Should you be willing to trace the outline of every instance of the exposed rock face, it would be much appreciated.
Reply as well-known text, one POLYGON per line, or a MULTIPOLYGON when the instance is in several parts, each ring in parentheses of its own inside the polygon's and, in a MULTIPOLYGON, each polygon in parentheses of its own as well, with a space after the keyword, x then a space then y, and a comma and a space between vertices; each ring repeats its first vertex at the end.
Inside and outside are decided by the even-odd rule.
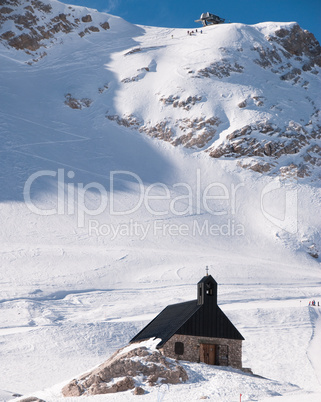
POLYGON ((188 96, 185 100, 180 98, 179 96, 171 96, 167 97, 163 96, 160 98, 160 102, 161 102, 165 105, 172 105, 174 108, 179 107, 177 108, 182 108, 187 111, 191 109, 191 107, 195 105, 197 103, 202 101, 202 97, 200 96, 188 96))
MULTIPOLYGON (((292 163, 290 167, 295 166, 297 177, 302 178, 310 175, 312 166, 321 167, 321 125, 318 121, 318 117, 304 126, 291 120, 286 127, 280 127, 272 123, 260 121, 252 125, 247 125, 226 135, 226 140, 217 146, 208 147, 207 151, 212 158, 226 158, 241 159, 239 166, 261 173, 272 173, 284 174, 286 167, 282 167, 276 171, 276 167, 280 158, 287 155, 296 156, 297 164, 292 163)), ((175 146, 183 145, 187 148, 204 148, 215 136, 218 127, 221 123, 219 119, 214 117, 208 118, 181 119, 174 122, 169 121, 162 121, 152 125, 143 122, 133 115, 121 117, 117 115, 107 115, 108 119, 126 127, 136 129, 154 138, 166 141, 175 146), (178 129, 182 135, 175 135, 178 129)), ((162 103, 175 107, 173 103, 180 101, 175 97, 167 99, 161 98, 162 103)), ((261 96, 251 98, 258 107, 264 104, 261 96)), ((241 108, 246 108, 247 104, 246 100, 237 106, 241 108)))
MULTIPOLYGON (((241 167, 265 174, 286 174, 287 167, 300 178, 312 175, 314 167, 321 167, 321 136, 320 109, 317 104, 309 95, 313 74, 316 78, 320 72, 321 60, 321 47, 312 34, 303 30, 296 24, 289 24, 287 28, 278 29, 266 35, 264 40, 247 40, 238 44, 235 49, 220 47, 212 57, 219 59, 212 62, 199 60, 203 68, 198 68, 198 60, 192 59, 190 65, 183 66, 187 81, 197 87, 199 83, 206 81, 215 92, 219 86, 221 93, 216 94, 223 99, 235 97, 234 108, 239 111, 232 125, 230 119, 226 119, 226 110, 210 115, 206 104, 211 95, 210 90, 191 93, 180 86, 176 92, 168 93, 155 93, 158 104, 153 106, 159 109, 159 119, 153 122, 146 117, 134 112, 130 114, 109 114, 105 116, 121 125, 137 130, 154 138, 168 142, 172 145, 206 151, 212 158, 236 159, 241 167), (262 73, 268 80, 257 90, 254 85, 252 94, 247 90, 246 96, 238 97, 233 93, 234 88, 224 93, 225 87, 243 82, 242 76, 251 76, 252 72, 258 70, 258 66, 262 69, 262 73), (295 103, 299 102, 299 97, 303 95, 301 102, 307 104, 311 114, 295 120, 296 116, 288 117, 286 112, 290 110, 293 101, 286 98, 286 91, 292 91, 292 86, 299 88, 295 103), (271 95, 265 91, 265 86, 269 86, 270 78, 276 89, 280 91, 280 100, 276 97, 271 102, 271 95)), ((123 57, 139 59, 139 53, 147 54, 152 48, 138 47, 125 52, 123 57)), ((121 79, 125 92, 135 82, 143 80, 146 74, 121 79)), ((246 77, 244 81, 250 88, 252 83, 246 77)), ((257 77, 253 77, 256 86, 257 77)), ((243 38, 249 38, 246 33, 243 38)))
POLYGON ((82 22, 92 22, 92 19, 90 15, 85 15, 87 16, 82 17, 82 22))
POLYGON ((109 115, 107 112, 106 116, 109 120, 114 121, 119 125, 127 127, 137 128, 138 129, 142 124, 142 122, 132 115, 126 115, 122 117, 121 117, 117 115, 109 115))
POLYGON ((65 95, 65 104, 71 108, 74 109, 81 109, 90 107, 92 103, 92 100, 88 98, 77 99, 74 97, 69 93, 65 95))
POLYGON ((157 383, 164 383, 177 384, 188 379, 185 369, 177 362, 171 359, 166 358, 158 351, 152 351, 143 346, 141 348, 138 343, 136 348, 127 352, 124 348, 119 350, 108 360, 93 371, 73 380, 62 389, 63 396, 68 397, 84 395, 91 395, 121 392, 134 389, 133 393, 136 395, 141 395, 145 392, 143 388, 135 385, 135 377, 140 376, 141 381, 149 385, 154 385, 157 383))
POLYGON ((313 34, 305 30, 303 30, 296 24, 289 30, 283 28, 275 31, 275 35, 271 35, 266 38, 273 47, 264 47, 260 45, 253 46, 253 50, 259 53, 259 59, 255 59, 255 62, 264 68, 270 68, 273 73, 280 74, 280 80, 291 81, 295 84, 300 83, 303 87, 309 83, 301 77, 302 71, 310 71, 317 75, 320 72, 314 67, 321 67, 321 48, 319 43, 315 38, 313 34), (293 67, 291 61, 301 61, 301 68, 293 67))
MULTIPOLYGON (((148 136, 169 142, 174 146, 183 145, 187 148, 203 148, 214 136, 221 121, 216 117, 205 118, 203 117, 191 119, 186 118, 177 120, 173 123, 169 121, 161 121, 153 125, 149 122, 145 123, 143 122, 133 115, 125 116, 121 117, 117 115, 109 115, 107 112, 106 117, 110 120, 114 121, 118 124, 130 128, 138 129, 142 133, 146 133, 148 136), (179 130, 181 134, 180 136, 175 135, 175 131, 179 130)), ((180 108, 187 104, 186 102, 182 102, 180 108)), ((172 103, 165 100, 165 103, 172 103)), ((164 98, 160 100, 164 103, 164 98)))
POLYGON ((316 259, 320 258, 319 257, 319 250, 314 239, 309 237, 309 236, 306 237, 304 236, 301 241, 301 243, 305 251, 312 257, 316 259))
POLYGON ((219 78, 228 77, 233 73, 242 73, 244 69, 244 67, 240 65, 236 62, 232 63, 227 59, 223 59, 219 62, 215 62, 208 67, 204 68, 205 69, 198 70, 197 75, 199 77, 209 77, 213 75, 219 78))
POLYGON ((309 58, 311 64, 315 64, 321 68, 321 48, 319 42, 315 38, 313 34, 305 30, 302 30, 299 25, 295 25, 290 31, 285 29, 276 30, 275 35, 269 38, 270 41, 274 41, 282 45, 286 51, 290 53, 290 55, 301 56, 305 56, 309 58))
POLYGON ((83 392, 83 387, 79 386, 77 380, 72 380, 70 383, 65 386, 62 390, 63 395, 66 396, 72 397, 76 396, 80 396, 83 392))
MULTIPOLYGON (((277 166, 277 162, 282 156, 299 154, 298 155, 298 165, 290 164, 291 170, 295 166, 297 176, 302 178, 310 174, 311 165, 321 166, 321 148, 317 143, 321 138, 321 126, 315 123, 313 130, 309 125, 305 126, 292 122, 286 127, 282 129, 272 124, 261 122, 252 126, 248 125, 227 135, 226 141, 218 146, 209 149, 209 156, 216 158, 224 157, 229 158, 242 158, 243 160, 239 165, 245 168, 249 168, 260 173, 272 171, 275 166, 277 166), (252 163, 243 162, 245 157, 256 157, 252 163), (310 164, 310 169, 306 166, 306 162, 310 164), (299 155, 303 150, 303 158, 299 155)), ((283 176, 287 169, 283 167, 279 170, 283 176)))
POLYGON ((143 388, 139 387, 135 387, 134 391, 133 392, 134 395, 141 395, 145 394, 145 392, 143 388))
POLYGON ((183 144, 187 148, 201 148, 205 147, 211 139, 216 135, 217 129, 221 122, 218 117, 213 117, 207 118, 202 117, 198 118, 190 119, 187 118, 179 120, 176 123, 182 133, 179 137, 174 139, 171 143, 175 146, 183 144))
MULTIPOLYGON (((65 6, 65 11, 54 16, 51 5, 47 0, 43 1, 35 0, 5 0, 1 2, 0 15, 0 42, 7 46, 30 53, 34 55, 38 49, 50 46, 50 44, 57 42, 58 38, 57 34, 62 33, 67 34, 74 31, 78 32, 81 37, 86 34, 100 31, 99 27, 94 25, 88 27, 87 24, 93 21, 90 14, 85 15, 80 19, 76 16, 72 7, 65 6), (6 30, 4 26, 11 26, 10 30, 6 30)), ((103 30, 109 29, 108 21, 99 24, 103 30)))
POLYGON ((110 26, 108 22, 107 21, 105 22, 100 24, 101 27, 105 30, 110 29, 110 26))

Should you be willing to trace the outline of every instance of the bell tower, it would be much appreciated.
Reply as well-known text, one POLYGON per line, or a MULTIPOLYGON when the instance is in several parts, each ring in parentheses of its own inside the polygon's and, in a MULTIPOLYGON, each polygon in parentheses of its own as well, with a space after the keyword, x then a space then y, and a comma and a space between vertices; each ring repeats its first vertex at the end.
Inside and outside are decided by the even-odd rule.
POLYGON ((209 303, 217 305, 217 283, 211 275, 208 275, 208 271, 206 275, 198 282, 197 287, 197 299, 198 305, 201 305, 209 303))

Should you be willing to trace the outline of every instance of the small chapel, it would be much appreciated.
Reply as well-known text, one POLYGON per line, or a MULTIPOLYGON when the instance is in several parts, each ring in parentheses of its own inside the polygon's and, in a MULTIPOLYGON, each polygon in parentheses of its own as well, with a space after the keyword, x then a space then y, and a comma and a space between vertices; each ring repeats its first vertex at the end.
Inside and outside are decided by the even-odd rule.
POLYGON ((242 342, 244 339, 241 334, 219 307, 217 303, 217 283, 212 276, 207 274, 197 284, 197 299, 181 303, 169 305, 162 311, 129 342, 139 342, 151 338, 158 338, 162 341, 158 343, 157 347, 165 356, 180 360, 185 360, 193 362, 202 362, 210 365, 227 366, 242 369, 242 342))

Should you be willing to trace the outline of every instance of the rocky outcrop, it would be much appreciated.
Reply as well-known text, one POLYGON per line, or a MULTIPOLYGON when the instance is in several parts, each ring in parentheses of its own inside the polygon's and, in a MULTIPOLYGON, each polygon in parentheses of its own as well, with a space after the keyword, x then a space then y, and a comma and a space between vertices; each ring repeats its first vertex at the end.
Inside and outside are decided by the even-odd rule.
POLYGON ((105 83, 102 87, 98 88, 98 92, 101 94, 105 92, 107 89, 108 91, 109 86, 107 82, 106 85, 105 83))
POLYGON ((91 15, 87 14, 89 15, 84 16, 81 18, 82 22, 88 23, 86 22, 92 22, 92 18, 91 15))
POLYGON ((138 129, 143 123, 137 118, 133 115, 132 114, 128 115, 124 115, 123 117, 117 116, 119 115, 110 115, 107 111, 106 116, 106 118, 117 123, 119 125, 130 128, 134 128, 138 129))
POLYGON ((303 237, 301 240, 301 245, 302 245, 304 250, 312 257, 316 259, 320 258, 319 257, 319 250, 317 246, 316 241, 315 242, 312 235, 312 239, 310 236, 303 236, 303 237))
POLYGON ((228 77, 233 73, 242 73, 244 69, 245 68, 236 62, 232 63, 228 60, 223 58, 221 61, 212 63, 211 65, 205 68, 201 69, 197 71, 197 77, 205 77, 216 76, 216 77, 221 79, 224 77, 228 77))
POLYGON ((208 145, 209 141, 213 139, 217 131, 217 127, 220 125, 221 121, 216 117, 204 118, 206 117, 201 117, 197 118, 188 118, 182 119, 177 121, 177 124, 182 134, 173 140, 172 143, 174 146, 183 145, 187 148, 202 148, 208 145))
POLYGON ((295 24, 290 30, 284 28, 280 29, 275 32, 275 36, 269 36, 268 40, 279 44, 292 56, 306 56, 309 60, 309 65, 316 65, 321 67, 321 48, 319 43, 314 36, 314 35, 306 30, 301 29, 299 25, 295 24))
POLYGON ((161 121, 153 125, 149 123, 142 125, 139 129, 140 132, 144 132, 145 133, 149 136, 155 138, 163 140, 168 142, 172 142, 174 133, 172 128, 170 124, 166 121, 161 121))
POLYGON ((299 25, 295 24, 291 29, 287 29, 283 28, 275 31, 275 35, 269 35, 267 39, 271 46, 266 46, 258 45, 254 46, 252 50, 257 52, 259 57, 253 61, 265 69, 269 67, 273 73, 280 74, 280 80, 291 81, 295 84, 300 83, 303 87, 308 85, 308 81, 304 80, 300 77, 303 72, 310 71, 317 75, 320 72, 314 67, 321 67, 321 48, 319 43, 315 38, 313 34, 305 30, 302 30, 299 25), (301 62, 301 68, 294 67, 292 62, 301 62))
POLYGON ((203 97, 199 96, 189 96, 185 99, 181 99, 178 95, 176 96, 171 96, 165 97, 167 96, 161 96, 160 98, 160 102, 161 102, 165 105, 171 105, 175 108, 182 108, 187 111, 191 109, 195 104, 201 102, 203 97))
MULTIPOLYGON (((268 173, 273 171, 278 164, 278 160, 285 155, 297 155, 296 172, 298 177, 304 177, 309 176, 312 170, 305 165, 321 167, 321 146, 317 144, 321 139, 321 126, 311 122, 305 126, 292 121, 286 126, 281 128, 274 124, 262 121, 252 125, 247 125, 226 135, 226 140, 216 147, 215 143, 206 150, 212 158, 226 158, 241 159, 239 166, 261 173, 268 173)), ((126 127, 135 129, 152 137, 169 142, 176 147, 182 145, 187 148, 199 149, 207 146, 214 137, 221 122, 218 118, 212 117, 207 119, 203 117, 180 119, 174 122, 169 121, 161 121, 153 125, 147 122, 145 124, 136 117, 131 115, 121 117, 117 115, 106 115, 108 119, 126 127)), ((161 98, 163 103, 171 105, 179 99, 175 97, 161 98)), ((262 106, 264 98, 253 96, 252 101, 258 106, 262 106)), ((279 173, 284 175, 286 167, 281 166, 279 173)), ((239 107, 246 107, 248 101, 244 101, 239 107)))
MULTIPOLYGON (((281 128, 273 124, 261 122, 255 125, 248 125, 227 135, 225 142, 216 147, 209 149, 209 155, 214 158, 241 158, 244 160, 238 164, 245 168, 249 168, 258 172, 270 172, 276 166, 278 161, 282 156, 299 154, 304 151, 303 157, 299 156, 297 165, 292 164, 296 169, 296 173, 298 177, 304 177, 310 174, 310 170, 305 165, 305 161, 321 167, 321 147, 315 142, 321 140, 321 127, 315 127, 315 129, 309 130, 309 125, 304 127, 298 123, 290 122, 288 126, 281 128), (252 157, 252 163, 246 162, 246 157, 252 157)), ((286 166, 279 170, 282 175, 286 174, 286 166)))
MULTIPOLYGON (((297 178, 303 178, 311 175, 314 166, 321 167, 321 126, 318 122, 320 112, 317 111, 310 122, 304 125, 291 121, 284 127, 280 127, 275 124, 264 121, 260 121, 255 124, 247 125, 226 135, 225 140, 218 145, 214 144, 208 147, 210 141, 217 139, 217 130, 221 122, 217 117, 184 118, 174 121, 164 120, 152 125, 148 122, 144 122, 132 114, 121 117, 117 115, 106 115, 106 117, 120 125, 137 130, 151 137, 168 142, 175 146, 183 146, 187 148, 199 149, 209 147, 205 150, 212 158, 240 159, 238 165, 246 169, 250 169, 259 173, 269 173, 287 175, 288 170, 292 172, 294 167, 297 178), (279 164, 279 160, 286 156, 292 156, 292 161, 287 165, 279 164)), ((258 107, 264 106, 265 97, 260 96, 253 96, 237 105, 241 108, 246 108, 251 102, 258 107)), ((173 107, 175 102, 181 102, 177 96, 160 98, 161 102, 165 105, 169 105, 173 107)), ((196 97, 189 97, 193 100, 188 104, 193 104, 196 97)))
POLYGON ((145 394, 145 390, 141 387, 135 387, 134 391, 133 392, 134 395, 141 395, 145 394))
POLYGON ((69 93, 65 95, 65 105, 66 105, 73 109, 77 109, 81 110, 81 109, 90 107, 92 103, 92 100, 88 98, 77 99, 74 97, 69 93))
POLYGON ((100 28, 104 30, 109 29, 109 25, 107 21, 99 24, 99 26, 94 25, 86 26, 93 21, 91 14, 85 15, 80 19, 76 16, 72 7, 64 7, 66 11, 53 16, 53 9, 50 3, 37 0, 6 0, 1 2, 0 15, 0 42, 6 46, 25 51, 26 53, 35 55, 35 52, 42 48, 50 46, 50 44, 58 42, 58 34, 62 33, 68 34, 74 31, 79 32, 80 36, 100 31, 100 28), (10 26, 11 30, 5 30, 4 26, 10 26))
MULTIPOLYGON (((197 118, 187 118, 179 119, 174 122, 169 120, 165 120, 152 124, 148 122, 145 123, 133 115, 124 115, 123 117, 116 115, 109 115, 107 112, 106 116, 109 120, 113 121, 120 125, 138 130, 142 133, 144 133, 153 138, 156 138, 170 143, 174 146, 182 145, 187 148, 192 148, 199 149, 205 147, 214 137, 221 122, 217 117, 204 118, 204 116, 197 118)), ((162 98, 162 102, 165 103, 172 104, 178 100, 175 98, 170 100, 162 98)), ((193 104, 193 100, 189 102, 187 97, 188 103, 182 102, 180 108, 187 104, 193 104)))
POLYGON ((123 348, 118 351, 108 360, 93 371, 73 380, 62 389, 63 396, 68 397, 73 397, 83 395, 92 395, 114 393, 132 390, 135 395, 141 395, 145 392, 141 384, 153 386, 159 383, 164 383, 177 384, 185 381, 189 378, 184 368, 176 361, 165 357, 157 350, 152 350, 147 347, 136 343, 136 347, 123 348), (138 376, 140 379, 140 385, 136 383, 138 376))

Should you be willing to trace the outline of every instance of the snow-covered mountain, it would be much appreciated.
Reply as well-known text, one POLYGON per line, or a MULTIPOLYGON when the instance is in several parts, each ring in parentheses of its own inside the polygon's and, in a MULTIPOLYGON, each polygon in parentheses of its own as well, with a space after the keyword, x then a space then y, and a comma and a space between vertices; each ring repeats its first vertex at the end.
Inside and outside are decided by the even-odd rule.
MULTIPOLYGON (((101 93, 109 89, 109 98, 115 99, 115 89, 118 94, 118 104, 109 105, 105 112, 106 117, 120 124, 169 142, 175 146, 182 145, 186 147, 207 152, 214 158, 230 158, 238 160, 239 165, 261 172, 288 174, 294 171, 299 177, 312 176, 320 179, 320 104, 318 96, 320 88, 321 47, 312 34, 303 30, 296 24, 261 23, 251 27, 238 24, 230 24, 208 27, 189 36, 182 30, 154 30, 148 29, 142 43, 114 52, 108 68, 116 73, 110 82, 103 82, 97 90, 101 93)), ((56 2, 26 1, 7 1, 1 10, 2 18, 1 41, 5 46, 24 51, 27 56, 24 60, 31 65, 48 55, 50 49, 67 41, 80 42, 79 38, 92 41, 98 33, 106 35, 106 41, 116 32, 133 36, 133 28, 123 21, 107 15, 63 5, 56 2)), ((100 101, 88 91, 84 98, 77 98, 75 94, 66 94, 66 102, 71 108, 82 109, 100 101)))
MULTIPOLYGON (((165 305, 195 298, 195 287, 207 264, 220 287, 219 303, 245 337, 243 363, 259 375, 275 379, 275 383, 260 385, 259 380, 217 371, 213 379, 213 368, 187 367, 192 379, 193 398, 199 398, 198 387, 209 381, 208 393, 219 400, 232 401, 241 385, 248 398, 262 399, 294 392, 296 400, 312 400, 310 392, 319 391, 318 362, 319 310, 306 307, 307 302, 320 294, 321 209, 320 186, 321 165, 320 112, 320 46, 311 33, 304 31, 295 23, 228 24, 203 28, 189 35, 186 30, 136 26, 117 17, 87 8, 70 6, 51 0, 7 0, 0 4, 0 67, 1 71, 0 148, 0 243, 0 357, 5 373, 0 378, 0 388, 24 394, 67 380, 100 363, 112 352, 124 345, 165 305), (219 383, 226 388, 233 376, 234 383, 229 392, 220 392, 219 383)), ((187 400, 183 385, 172 393, 177 400, 187 400)), ((60 391, 51 390, 43 398, 55 400, 60 391)))

